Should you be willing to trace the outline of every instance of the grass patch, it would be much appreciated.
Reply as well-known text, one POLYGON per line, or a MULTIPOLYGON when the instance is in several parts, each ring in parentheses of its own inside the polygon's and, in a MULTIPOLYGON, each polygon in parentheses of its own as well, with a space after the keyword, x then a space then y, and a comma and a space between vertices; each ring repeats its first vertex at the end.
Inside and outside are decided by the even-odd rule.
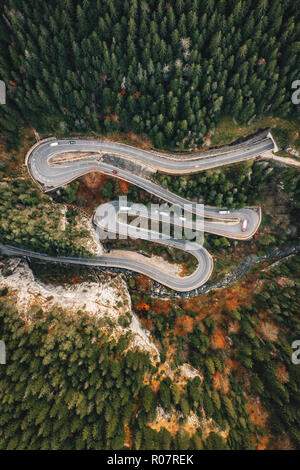
POLYGON ((288 145, 294 145, 292 146, 300 151, 300 140, 299 136, 300 124, 300 117, 285 119, 272 116, 266 116, 248 125, 244 126, 237 124, 235 120, 229 117, 223 118, 217 127, 214 135, 212 138, 212 147, 221 146, 230 144, 239 139, 244 138, 259 131, 260 130, 270 128, 279 146, 284 147, 288 145))

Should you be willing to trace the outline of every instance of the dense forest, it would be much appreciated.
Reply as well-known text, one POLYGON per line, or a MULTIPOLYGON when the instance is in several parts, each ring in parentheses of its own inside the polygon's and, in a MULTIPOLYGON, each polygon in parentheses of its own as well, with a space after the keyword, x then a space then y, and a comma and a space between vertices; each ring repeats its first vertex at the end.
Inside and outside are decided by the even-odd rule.
POLYGON ((78 213, 76 210, 65 207, 65 214, 63 214, 61 207, 52 203, 51 199, 47 196, 42 194, 32 183, 23 179, 16 179, 12 182, 3 183, 0 187, 0 239, 2 243, 45 253, 52 255, 87 256, 91 256, 91 252, 87 248, 87 241, 90 236, 86 228, 82 228, 76 219, 78 213))
POLYGON ((226 167, 204 171, 195 175, 181 176, 168 175, 157 173, 154 177, 159 184, 173 192, 189 200, 196 200, 206 205, 211 205, 217 207, 226 207, 230 209, 238 209, 253 204, 263 204, 266 194, 276 188, 281 188, 294 202, 295 215, 299 215, 300 203, 300 174, 292 168, 280 168, 273 164, 263 163, 255 161, 249 161, 249 162, 232 165, 226 167))
POLYGON ((178 302, 165 304, 160 314, 156 299, 149 299, 148 308, 135 308, 140 318, 147 322, 156 343, 161 350, 161 359, 156 363, 144 352, 128 349, 131 333, 127 333, 116 340, 110 338, 103 318, 78 311, 76 315, 70 315, 60 309, 44 312, 36 306, 31 312, 31 321, 25 321, 15 310, 13 293, 5 288, 0 290, 0 336, 7 344, 8 365, 0 368, 0 449, 176 449, 224 449, 295 448, 300 446, 299 419, 299 403, 300 368, 291 361, 292 351, 291 344, 300 334, 298 273, 300 257, 294 257, 258 275, 260 284, 264 286, 248 302, 225 308, 221 301, 228 296, 229 289, 218 298, 218 293, 207 294, 203 304, 178 302), (178 382, 178 370, 185 363, 191 364, 200 375, 186 380, 186 385, 178 382), (158 409, 170 416, 176 416, 176 426, 164 425, 156 426, 158 409), (194 329, 182 330, 179 325, 187 317, 193 321, 194 329), (161 367, 167 359, 176 375, 166 375, 161 367), (191 415, 199 422, 195 428, 189 425, 191 415), (213 307, 216 312, 208 314, 207 308, 213 307))
POLYGON ((83 133, 133 130, 136 134, 147 134, 155 147, 194 148, 201 145, 205 136, 212 132, 222 116, 229 115, 241 123, 246 123, 269 112, 286 117, 295 107, 291 101, 291 83, 300 77, 300 16, 299 0, 202 0, 151 0, 147 1, 127 0, 53 0, 47 3, 43 0, 36 0, 33 7, 25 0, 6 0, 0 19, 0 41, 2 54, 0 60, 0 76, 7 85, 7 106, 0 106, 1 128, 11 145, 17 145, 18 133, 23 126, 31 125, 40 132, 83 133))
POLYGON ((197 397, 205 411, 206 417, 211 416, 221 429, 230 429, 226 441, 228 448, 232 449, 275 448, 300 448, 299 418, 299 402, 300 366, 292 363, 292 342, 299 337, 300 331, 299 302, 299 255, 256 273, 249 274, 248 278, 236 288, 223 289, 221 294, 216 291, 204 296, 187 301, 168 302, 160 303, 145 293, 141 300, 138 295, 133 297, 135 309, 150 330, 155 339, 162 345, 161 359, 170 357, 170 351, 176 350, 172 355, 175 369, 186 360, 203 373, 202 391, 198 391, 197 397), (254 291, 248 293, 250 285, 254 291))
MULTIPOLYGON (((125 193, 130 201, 148 203, 160 201, 139 188, 101 175, 98 185, 83 178, 44 196, 23 171, 18 148, 23 144, 22 157, 37 131, 41 138, 50 135, 108 135, 125 140, 128 133, 147 146, 175 150, 195 149, 211 143, 218 125, 227 119, 236 126, 244 126, 250 133, 258 130, 262 119, 286 118, 286 131, 276 130, 280 148, 290 144, 290 134, 299 147, 298 119, 289 131, 288 122, 299 112, 291 100, 291 83, 300 78, 300 0, 50 0, 5 0, 0 3, 0 79, 6 83, 7 103, 0 106, 0 136, 9 151, 0 162, 0 242, 54 255, 92 256, 89 227, 80 223, 84 211, 91 216, 97 205, 125 193)), ((147 278, 132 273, 128 285, 133 308, 114 322, 101 311, 101 298, 97 315, 79 310, 74 314, 57 307, 41 309, 37 302, 30 308, 30 318, 17 310, 14 290, 4 280, 13 274, 13 267, 4 256, 0 256, 0 339, 6 342, 7 364, 0 366, 0 449, 163 449, 170 450, 234 449, 300 449, 300 365, 293 364, 291 344, 300 338, 299 294, 300 254, 273 262, 269 260, 253 266, 242 279, 225 288, 192 298, 161 299, 153 297, 153 282, 147 278), (158 348, 159 359, 132 345, 131 323, 134 314, 150 334, 148 339, 158 348), (123 335, 115 336, 116 326, 124 328, 123 335), (182 381, 183 368, 189 372, 182 381)), ((230 268, 249 255, 259 255, 299 243, 300 177, 295 168, 278 167, 272 162, 255 160, 186 176, 172 176, 156 173, 152 178, 162 186, 187 199, 230 209, 260 204, 263 214, 260 229, 252 240, 243 243, 207 234, 204 245, 214 255, 217 274, 223 277, 222 262, 230 268)), ((64 282, 85 282, 88 276, 80 268, 31 264, 36 280, 62 286, 64 282)), ((195 267, 192 261, 164 248, 130 240, 127 247, 185 264, 184 275, 195 267)), ((111 241, 105 248, 122 248, 120 241, 111 241)), ((226 129, 225 143, 235 139, 226 129)))
MULTIPOLYGON (((173 402, 188 415, 188 398, 193 407, 200 385, 199 379, 190 380, 186 390, 181 394, 178 387, 167 378, 162 382, 160 391, 157 395, 145 382, 145 376, 153 375, 158 369, 152 365, 147 353, 128 351, 129 337, 123 336, 117 341, 107 338, 105 331, 101 331, 102 322, 79 311, 76 317, 68 317, 67 312, 55 311, 46 314, 41 310, 37 311, 33 322, 28 326, 6 302, 7 289, 1 289, 0 294, 0 337, 7 342, 9 365, 0 369, 0 404, 1 408, 0 425, 0 449, 125 449, 126 428, 135 449, 203 448, 200 432, 192 439, 184 432, 172 437, 166 429, 157 432, 145 424, 154 420, 156 415, 156 406, 161 405, 170 410, 173 402)), ((225 446, 225 442, 217 434, 209 437, 206 446, 225 446)))

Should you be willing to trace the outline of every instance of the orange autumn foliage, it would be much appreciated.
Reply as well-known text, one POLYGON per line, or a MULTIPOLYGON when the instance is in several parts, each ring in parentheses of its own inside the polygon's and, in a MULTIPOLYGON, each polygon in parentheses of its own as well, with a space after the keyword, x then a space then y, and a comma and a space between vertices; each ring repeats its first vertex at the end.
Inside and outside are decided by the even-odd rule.
POLYGON ((222 329, 218 327, 212 335, 210 339, 211 339, 211 343, 213 348, 216 349, 224 349, 226 345, 226 342, 224 333, 222 329))
POLYGON ((140 320, 142 324, 147 330, 152 331, 154 328, 153 320, 149 318, 140 318, 140 320))
POLYGON ((77 284, 80 283, 80 279, 79 276, 72 276, 71 278, 70 276, 69 282, 73 284, 77 284))
POLYGON ((177 317, 175 321, 175 324, 174 333, 179 336, 184 336, 184 335, 193 331, 194 319, 191 317, 187 315, 182 315, 181 317, 177 317))
POLYGON ((123 180, 119 180, 118 183, 121 194, 122 193, 126 195, 128 195, 129 191, 129 187, 130 187, 129 183, 123 180))
POLYGON ((152 311, 157 314, 159 314, 163 313, 168 316, 168 315, 170 312, 171 306, 171 302, 169 299, 163 300, 156 299, 152 301, 152 311))
POLYGON ((185 264, 183 263, 181 266, 181 270, 179 274, 181 278, 182 277, 183 277, 187 275, 187 268, 185 264))
POLYGON ((151 287, 151 282, 149 278, 143 275, 138 275, 137 277, 136 275, 135 281, 136 287, 139 292, 145 293, 150 291, 151 287))
POLYGON ((254 403, 248 402, 246 405, 246 409, 249 416, 252 422, 257 425, 265 427, 267 419, 268 419, 268 415, 264 410, 263 412, 262 406, 260 402, 256 402, 254 403))
POLYGON ((288 372, 285 364, 279 364, 281 365, 277 365, 277 379, 282 383, 288 383, 289 381, 289 374, 288 372))
POLYGON ((257 441, 257 450, 265 450, 267 448, 269 441, 269 440, 268 436, 260 436, 259 441, 258 443, 257 441))
POLYGON ((143 310, 148 311, 149 311, 150 307, 149 305, 141 301, 133 307, 135 308, 135 309, 139 311, 143 310))
POLYGON ((83 176, 82 181, 85 186, 89 189, 96 189, 101 188, 102 185, 107 182, 108 176, 99 172, 91 172, 83 176))
POLYGON ((128 425, 128 424, 125 423, 124 426, 125 438, 124 442, 124 446, 129 447, 127 448, 132 448, 133 443, 132 434, 132 433, 128 425))
POLYGON ((105 115, 104 117, 106 120, 115 121, 113 122, 118 122, 118 116, 113 114, 109 115, 105 115))
POLYGON ((221 371, 217 371, 213 377, 213 385, 215 390, 221 390, 222 393, 226 395, 230 390, 230 384, 228 376, 224 374, 223 375, 219 372, 221 371))

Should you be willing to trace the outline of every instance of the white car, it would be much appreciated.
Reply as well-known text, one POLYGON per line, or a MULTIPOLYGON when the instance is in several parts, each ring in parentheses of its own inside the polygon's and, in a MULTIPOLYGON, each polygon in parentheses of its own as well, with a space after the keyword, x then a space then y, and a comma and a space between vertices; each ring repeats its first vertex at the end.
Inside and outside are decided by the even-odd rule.
POLYGON ((248 223, 247 219, 244 219, 242 223, 242 228, 240 229, 244 232, 245 232, 247 227, 248 223))

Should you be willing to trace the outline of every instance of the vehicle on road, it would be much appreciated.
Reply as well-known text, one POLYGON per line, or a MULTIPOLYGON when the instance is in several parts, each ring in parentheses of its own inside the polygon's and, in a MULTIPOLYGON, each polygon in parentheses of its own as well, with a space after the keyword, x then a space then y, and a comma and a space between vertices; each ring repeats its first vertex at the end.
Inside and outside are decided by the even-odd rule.
POLYGON ((244 219, 242 223, 242 228, 240 229, 244 232, 245 232, 247 227, 248 223, 247 219, 244 219))
POLYGON ((59 145, 58 144, 58 142, 54 142, 50 144, 51 147, 59 145))
MULTIPOLYGON (((156 196, 168 203, 174 204, 182 209, 188 204, 187 210, 192 216, 191 220, 195 221, 198 214, 202 217, 196 204, 163 188, 142 175, 136 175, 128 169, 115 167, 113 162, 101 162, 98 156, 93 159, 91 155, 85 162, 74 160, 72 171, 69 166, 55 166, 49 164, 49 157, 55 153, 59 154, 60 150, 75 153, 66 144, 76 144, 76 151, 85 153, 101 151, 110 155, 121 155, 126 158, 135 159, 160 169, 164 172, 177 174, 195 172, 195 162, 199 157, 197 172, 201 169, 211 168, 245 159, 256 158, 258 151, 264 151, 273 148, 273 143, 264 138, 255 147, 238 152, 226 153, 226 160, 223 154, 219 153, 213 157, 203 159, 203 155, 192 154, 190 159, 185 161, 181 158, 166 158, 165 154, 153 153, 147 151, 129 147, 119 143, 86 140, 62 141, 58 140, 59 150, 49 149, 50 143, 43 142, 33 148, 28 157, 28 169, 33 177, 42 187, 46 191, 53 187, 59 187, 97 168, 102 173, 113 175, 138 187, 156 196)), ((36 259, 82 265, 101 266, 107 266, 115 268, 126 269, 143 274, 175 290, 183 292, 191 291, 205 283, 209 278, 213 269, 213 259, 202 244, 188 241, 184 235, 180 240, 171 238, 161 237, 158 242, 190 253, 197 259, 197 268, 190 276, 180 277, 169 275, 151 264, 123 253, 118 256, 117 252, 112 256, 103 255, 94 259, 78 257, 73 258, 50 256, 40 253, 30 252, 12 247, 3 247, 11 255, 29 256, 36 259)), ((204 220, 204 232, 213 233, 217 235, 235 239, 249 239, 255 232, 259 226, 260 220, 257 210, 249 208, 229 211, 237 223, 225 224, 222 212, 229 213, 227 208, 220 209, 205 207, 204 212, 204 217, 214 219, 210 221, 204 220), (243 236, 239 235, 241 230, 246 232, 243 236)), ((130 237, 148 240, 152 230, 135 231, 131 225, 127 223, 130 237)), ((154 220, 170 221, 171 217, 169 212, 155 209, 151 215, 154 220)), ((100 206, 96 225, 103 230, 100 206)), ((115 233, 122 233, 121 224, 116 224, 115 233)), ((124 208, 130 207, 122 204, 123 209, 119 209, 121 215, 124 208)))
POLYGON ((231 212, 228 210, 219 210, 218 213, 221 214, 228 214, 231 212))

